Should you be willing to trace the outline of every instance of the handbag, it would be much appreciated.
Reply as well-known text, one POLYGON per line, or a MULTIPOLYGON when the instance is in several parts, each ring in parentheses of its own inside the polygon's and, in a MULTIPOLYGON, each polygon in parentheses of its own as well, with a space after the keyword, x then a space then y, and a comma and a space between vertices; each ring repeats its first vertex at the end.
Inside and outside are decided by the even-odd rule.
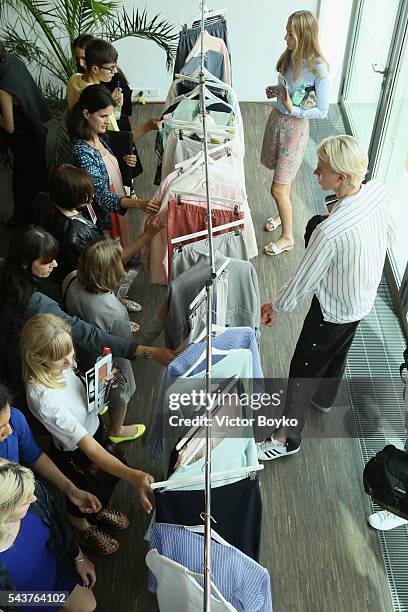
POLYGON ((366 493, 371 496, 374 502, 383 508, 405 519, 408 519, 408 454, 392 445, 388 445, 380 451, 366 464, 363 474, 363 482, 366 493))
POLYGON ((314 86, 310 86, 305 88, 306 92, 302 100, 299 105, 301 109, 305 110, 316 107, 316 95, 314 86))

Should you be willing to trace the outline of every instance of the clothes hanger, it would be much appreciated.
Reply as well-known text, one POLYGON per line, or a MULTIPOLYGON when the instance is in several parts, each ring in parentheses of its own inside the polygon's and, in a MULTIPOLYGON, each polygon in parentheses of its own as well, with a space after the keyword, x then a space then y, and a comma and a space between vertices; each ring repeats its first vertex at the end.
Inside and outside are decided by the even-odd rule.
MULTIPOLYGON (((170 119, 166 120, 166 127, 173 129, 178 129, 182 130, 182 134, 188 136, 192 134, 196 134, 199 136, 205 136, 204 131, 201 124, 183 120, 170 118, 170 119)), ((236 129, 235 125, 222 125, 214 123, 215 124, 207 127, 207 136, 219 136, 221 137, 232 136, 236 134, 236 129)))
MULTIPOLYGON (((228 91, 232 91, 232 87, 222 81, 217 77, 212 74, 208 69, 204 67, 202 72, 205 79, 206 85, 210 85, 212 87, 216 87, 228 91)), ((201 83, 200 75, 201 73, 201 68, 197 67, 190 75, 184 75, 176 72, 175 79, 177 81, 189 81, 197 83, 201 83)))
MULTIPOLYGON (((216 336, 219 335, 229 329, 228 327, 222 327, 215 324, 212 324, 211 328, 211 332, 212 336, 216 336)), ((194 340, 193 344, 197 344, 199 343, 206 338, 207 332, 205 328, 194 340)))
MULTIPOLYGON (((182 376, 182 378, 187 378, 198 366, 203 360, 206 356, 206 351, 203 351, 199 357, 196 361, 182 376)), ((227 356, 229 353, 229 351, 221 350, 216 348, 212 348, 212 350, 211 355, 214 356, 218 355, 219 356, 227 356)))
MULTIPOLYGON (((190 312, 197 306, 201 303, 203 297, 206 297, 206 289, 204 286, 203 288, 189 305, 190 312)), ((218 279, 227 267, 229 264, 231 259, 227 257, 220 267, 216 270, 216 274, 215 279, 218 279)))
MULTIPOLYGON (((238 376, 234 376, 229 379, 223 388, 222 385, 216 386, 214 393, 219 393, 218 397, 216 397, 216 404, 214 405, 210 415, 207 416, 213 416, 219 411, 220 407, 220 400, 221 394, 224 395, 230 392, 236 385, 239 381, 238 376)), ((190 439, 199 433, 204 427, 197 425, 190 428, 190 429, 182 439, 175 445, 175 450, 180 451, 184 445, 188 443, 190 439)))
MULTIPOLYGON (((204 160, 204 155, 202 151, 201 151, 194 156, 176 164, 174 169, 184 168, 189 166, 197 161, 202 163, 204 160)), ((218 157, 215 161, 211 156, 215 153, 225 150, 227 154, 231 149, 231 142, 226 142, 228 143, 223 143, 213 148, 209 152, 210 158, 209 156, 209 163, 218 161, 218 157)))
MULTIPOLYGON (((242 478, 253 477, 260 471, 264 469, 264 464, 259 464, 255 465, 211 473, 211 481, 216 482, 228 479, 233 479, 238 476, 242 476, 242 478)), ((170 479, 153 483, 151 485, 151 490, 162 490, 181 489, 185 487, 193 485, 204 484, 204 475, 196 475, 198 476, 184 478, 170 479)))
MULTIPOLYGON (((195 197, 201 199, 201 200, 206 197, 205 192, 201 193, 190 191, 186 191, 175 189, 173 189, 171 184, 170 189, 170 193, 175 196, 184 196, 195 197)), ((233 210, 235 206, 240 206, 241 202, 237 201, 237 199, 225 198, 221 196, 214 196, 210 195, 210 200, 217 203, 231 204, 235 205, 231 209, 233 210)))
MULTIPOLYGON (((194 238, 204 237, 208 237, 208 230, 201 230, 201 231, 182 236, 175 238, 171 240, 171 244, 177 244, 183 242, 187 240, 191 240, 194 238)), ((212 230, 213 234, 214 234, 227 229, 231 229, 240 225, 245 225, 245 216, 237 220, 220 226, 213 227, 212 230)))
MULTIPOLYGON (((231 544, 230 544, 218 534, 215 530, 211 529, 211 538, 221 544, 228 547, 231 547, 231 544)), ((183 526, 184 528, 185 529, 192 532, 197 533, 203 534, 205 529, 204 525, 197 525, 195 526, 183 526)))

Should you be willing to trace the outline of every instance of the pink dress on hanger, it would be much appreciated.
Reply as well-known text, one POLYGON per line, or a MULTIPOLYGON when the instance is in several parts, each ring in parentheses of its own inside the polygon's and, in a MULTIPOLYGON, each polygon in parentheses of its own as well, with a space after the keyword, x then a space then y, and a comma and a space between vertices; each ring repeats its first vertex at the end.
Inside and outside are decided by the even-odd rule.
MULTIPOLYGON (((119 215, 116 213, 112 213, 111 217, 112 223, 112 228, 110 232, 113 239, 114 238, 119 237, 124 248, 130 245, 134 241, 132 228, 128 212, 124 215, 119 215)), ((106 154, 102 157, 109 176, 110 184, 110 190, 114 193, 126 197, 127 195, 124 188, 122 178, 117 159, 110 151, 106 150, 106 154)))

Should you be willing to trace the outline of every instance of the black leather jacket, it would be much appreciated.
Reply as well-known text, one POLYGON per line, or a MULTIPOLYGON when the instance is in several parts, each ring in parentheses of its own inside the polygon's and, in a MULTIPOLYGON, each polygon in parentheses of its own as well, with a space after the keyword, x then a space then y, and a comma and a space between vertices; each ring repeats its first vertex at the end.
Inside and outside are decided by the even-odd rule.
POLYGON ((55 276, 61 283, 66 275, 76 269, 79 257, 82 250, 90 241, 103 235, 103 232, 87 218, 80 213, 74 216, 70 217, 65 216, 55 205, 47 193, 40 193, 33 202, 33 218, 34 222, 42 227, 50 233, 58 242, 60 247, 58 261, 58 267, 55 271, 55 276))

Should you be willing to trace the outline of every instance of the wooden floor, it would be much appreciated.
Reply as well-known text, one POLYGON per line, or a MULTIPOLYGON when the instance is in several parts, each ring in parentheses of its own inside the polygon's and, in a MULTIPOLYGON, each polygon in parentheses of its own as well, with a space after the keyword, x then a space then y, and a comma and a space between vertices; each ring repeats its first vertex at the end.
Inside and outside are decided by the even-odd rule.
MULTIPOLYGON (((263 512, 261 562, 270 571, 274 612, 392 612, 392 605, 376 533, 369 529, 365 520, 370 510, 361 484, 362 462, 357 439, 333 438, 327 439, 304 439, 299 455, 266 464, 261 477, 263 512)), ((242 111, 246 135, 246 176, 248 196, 261 254, 253 262, 258 274, 262 301, 269 301, 293 271, 303 252, 303 233, 306 221, 316 210, 316 187, 312 173, 315 162, 314 140, 319 141, 318 127, 312 129, 306 157, 293 187, 294 227, 296 246, 292 251, 274 259, 262 255, 262 246, 271 236, 262 230, 264 219, 275 212, 270 194, 271 173, 259 164, 259 155, 264 128, 270 108, 266 103, 242 103, 242 111)), ((119 534, 120 548, 114 558, 97 558, 97 583, 95 591, 100 612, 153 612, 158 610, 155 598, 146 591, 146 567, 144 559, 147 548, 143 538, 148 522, 138 503, 137 496, 128 484, 121 483, 116 490, 113 505, 127 512, 131 525, 127 531, 119 534)), ((309 302, 305 299, 293 313, 281 314, 275 328, 262 330, 261 345, 262 364, 265 377, 286 377, 290 360, 309 302)), ((135 364, 135 375, 138 387, 128 413, 128 422, 148 422, 154 390, 160 375, 160 367, 139 359, 135 364)), ((143 326, 151 320, 166 291, 162 287, 151 287, 141 273, 134 286, 133 297, 143 304, 143 312, 132 317, 143 326)), ((153 135, 149 135, 137 144, 145 171, 136 184, 139 197, 153 195, 152 183, 155 167, 153 135)), ((141 442, 128 445, 127 455, 131 464, 150 472, 157 478, 161 478, 159 467, 150 457, 141 442)), ((309 416, 318 427, 320 420, 329 419, 340 429, 344 413, 309 416)), ((149 104, 136 110, 137 123, 158 111, 159 107, 149 104)), ((135 211, 133 217, 136 227, 138 218, 135 211)), ((0 236, 8 240, 9 232, 0 236)))

